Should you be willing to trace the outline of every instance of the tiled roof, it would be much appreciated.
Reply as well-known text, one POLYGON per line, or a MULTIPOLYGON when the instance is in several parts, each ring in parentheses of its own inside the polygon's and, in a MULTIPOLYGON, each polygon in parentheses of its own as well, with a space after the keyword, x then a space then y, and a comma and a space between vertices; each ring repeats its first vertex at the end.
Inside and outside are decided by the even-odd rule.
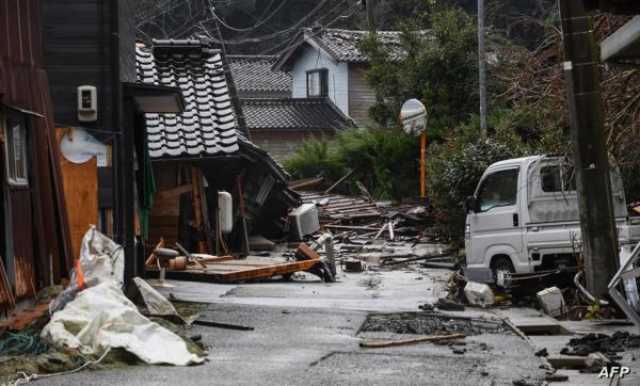
POLYGON ((275 130, 342 130, 354 126, 353 121, 342 113, 328 98, 258 98, 254 99, 242 99, 241 102, 247 126, 250 130, 270 129, 275 130))
POLYGON ((184 112, 180 114, 146 114, 148 145, 151 158, 163 158, 189 156, 224 155, 239 151, 236 116, 223 66, 223 57, 218 50, 211 49, 209 45, 197 40, 154 40, 153 49, 138 46, 136 50, 138 80, 147 83, 181 88, 186 103, 184 112))
MULTIPOLYGON (((359 63, 365 63, 369 61, 369 58, 359 50, 358 46, 360 42, 368 36, 369 32, 365 31, 360 31, 336 29, 323 29, 320 33, 316 33, 310 29, 306 29, 305 33, 322 46, 333 57, 338 61, 342 62, 359 63)), ((406 52, 402 47, 400 43, 401 32, 397 31, 377 31, 377 37, 384 47, 386 52, 390 55, 392 59, 400 60, 406 56, 406 52)))
MULTIPOLYGON (((325 50, 332 58, 338 62, 359 63, 363 64, 369 62, 369 58, 358 47, 360 42, 368 36, 368 31, 337 29, 325 28, 304 28, 293 38, 294 42, 289 50, 285 52, 281 55, 273 66, 274 70, 283 70, 285 63, 289 62, 292 55, 306 43, 311 42, 325 50)), ((406 51, 401 44, 402 31, 377 31, 377 37, 392 60, 403 60, 406 56, 406 51)), ((421 31, 420 34, 424 36, 428 36, 429 31, 421 31)))
POLYGON ((227 59, 237 91, 241 94, 269 94, 281 96, 286 96, 291 93, 292 85, 292 75, 288 72, 271 70, 277 58, 276 56, 227 55, 227 59))

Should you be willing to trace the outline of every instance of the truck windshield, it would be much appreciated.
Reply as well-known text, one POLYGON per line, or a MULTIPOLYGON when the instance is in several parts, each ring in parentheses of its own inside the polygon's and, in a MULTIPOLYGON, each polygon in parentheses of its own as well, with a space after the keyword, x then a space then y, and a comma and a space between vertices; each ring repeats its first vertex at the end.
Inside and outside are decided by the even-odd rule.
POLYGON ((519 169, 511 169, 496 172, 488 176, 483 180, 478 192, 477 198, 480 212, 484 212, 496 207, 508 206, 515 205, 517 200, 517 182, 519 169))

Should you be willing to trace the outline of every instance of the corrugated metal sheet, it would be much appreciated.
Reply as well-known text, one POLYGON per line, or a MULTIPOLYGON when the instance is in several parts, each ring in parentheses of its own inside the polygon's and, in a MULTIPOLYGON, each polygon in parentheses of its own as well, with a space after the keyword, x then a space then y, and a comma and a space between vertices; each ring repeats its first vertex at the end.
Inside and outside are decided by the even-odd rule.
POLYGON ((20 282, 16 286, 23 295, 30 294, 29 287, 47 285, 51 273, 56 281, 67 272, 68 241, 61 192, 59 188, 59 172, 57 163, 53 162, 57 148, 52 140, 53 130, 52 111, 47 76, 42 67, 42 35, 40 5, 39 0, 0 0, 0 104, 36 112, 42 116, 31 116, 29 131, 29 178, 30 182, 28 188, 9 188, 8 193, 12 207, 14 255, 20 259, 20 282))

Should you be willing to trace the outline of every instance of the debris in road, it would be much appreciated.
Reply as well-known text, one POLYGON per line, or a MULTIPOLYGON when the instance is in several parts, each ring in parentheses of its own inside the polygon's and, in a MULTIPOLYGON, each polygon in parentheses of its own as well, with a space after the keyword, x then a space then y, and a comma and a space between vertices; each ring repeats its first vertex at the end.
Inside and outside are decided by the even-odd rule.
POLYGON ((67 303, 55 308, 50 321, 43 329, 40 336, 59 349, 75 349, 86 355, 98 355, 113 348, 121 348, 133 354, 141 360, 150 364, 161 364, 184 365, 201 363, 205 360, 201 353, 191 353, 183 339, 165 328, 141 315, 136 307, 124 294, 121 289, 124 270, 122 248, 107 237, 92 228, 85 234, 82 244, 80 264, 76 266, 81 269, 72 274, 73 283, 78 283, 73 298, 64 298, 67 303), (84 283, 78 279, 84 275, 84 283))
POLYGON ((566 382, 569 380, 569 376, 565 374, 559 374, 555 373, 553 374, 549 374, 545 375, 545 381, 548 382, 566 382))
POLYGON ((345 272, 358 273, 363 271, 364 269, 364 265, 362 261, 358 260, 345 260, 344 262, 343 260, 344 268, 345 272))
POLYGON ((535 351, 535 356, 540 357, 547 357, 549 355, 548 352, 547 348, 544 348, 540 350, 536 352, 535 351))
POLYGON ((630 349, 635 349, 640 348, 640 335, 634 335, 627 332, 619 331, 610 336, 603 334, 589 334, 579 338, 575 338, 571 339, 566 347, 562 349, 561 353, 565 355, 572 355, 585 356, 596 352, 600 352, 609 355, 615 355, 620 352, 630 349))
POLYGON ((460 339, 466 336, 463 334, 451 334, 449 335, 439 335, 420 337, 408 339, 396 340, 365 340, 360 342, 360 347, 367 348, 379 348, 408 345, 426 342, 436 342, 448 340, 460 339))
POLYGON ((255 329, 254 327, 235 324, 219 322, 200 319, 196 319, 192 324, 210 327, 214 327, 227 329, 247 331, 252 331, 255 329))
POLYGON ((463 311, 465 310, 465 306, 459 303, 444 298, 440 298, 435 305, 439 310, 454 311, 463 311))
POLYGON ((486 284, 474 282, 468 282, 464 288, 464 293, 467 300, 471 305, 477 305, 475 306, 485 307, 493 305, 495 302, 495 298, 493 292, 490 287, 486 284))
POLYGON ((566 304, 562 292, 559 288, 554 286, 541 291, 536 294, 538 300, 543 310, 549 315, 554 317, 558 317, 564 313, 566 309, 566 304))
POLYGON ((512 381, 513 385, 516 386, 538 386, 539 384, 539 382, 538 381, 530 380, 530 378, 528 376, 527 378, 523 378, 515 380, 512 381))

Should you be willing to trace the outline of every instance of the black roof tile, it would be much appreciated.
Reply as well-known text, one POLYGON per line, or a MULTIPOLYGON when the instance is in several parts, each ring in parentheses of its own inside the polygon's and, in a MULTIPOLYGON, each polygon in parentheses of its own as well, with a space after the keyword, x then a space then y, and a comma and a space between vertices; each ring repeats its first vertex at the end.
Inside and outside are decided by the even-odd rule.
POLYGON ((278 95, 290 95, 292 88, 292 77, 291 73, 283 71, 275 71, 271 69, 277 60, 277 56, 257 55, 228 55, 227 59, 237 90, 240 94, 251 93, 258 93, 278 95))
POLYGON ((241 99, 242 107, 247 125, 250 131, 263 129, 282 130, 343 130, 354 126, 353 121, 345 115, 327 98, 254 98, 250 99, 241 99))
POLYGON ((239 150, 236 115, 231 99, 229 87, 224 71, 222 53, 212 49, 205 43, 192 39, 183 40, 154 40, 154 45, 152 49, 141 46, 136 48, 138 80, 145 83, 177 87, 182 90, 186 105, 183 114, 147 114, 147 131, 150 156, 155 159, 160 158, 233 154, 239 150))

